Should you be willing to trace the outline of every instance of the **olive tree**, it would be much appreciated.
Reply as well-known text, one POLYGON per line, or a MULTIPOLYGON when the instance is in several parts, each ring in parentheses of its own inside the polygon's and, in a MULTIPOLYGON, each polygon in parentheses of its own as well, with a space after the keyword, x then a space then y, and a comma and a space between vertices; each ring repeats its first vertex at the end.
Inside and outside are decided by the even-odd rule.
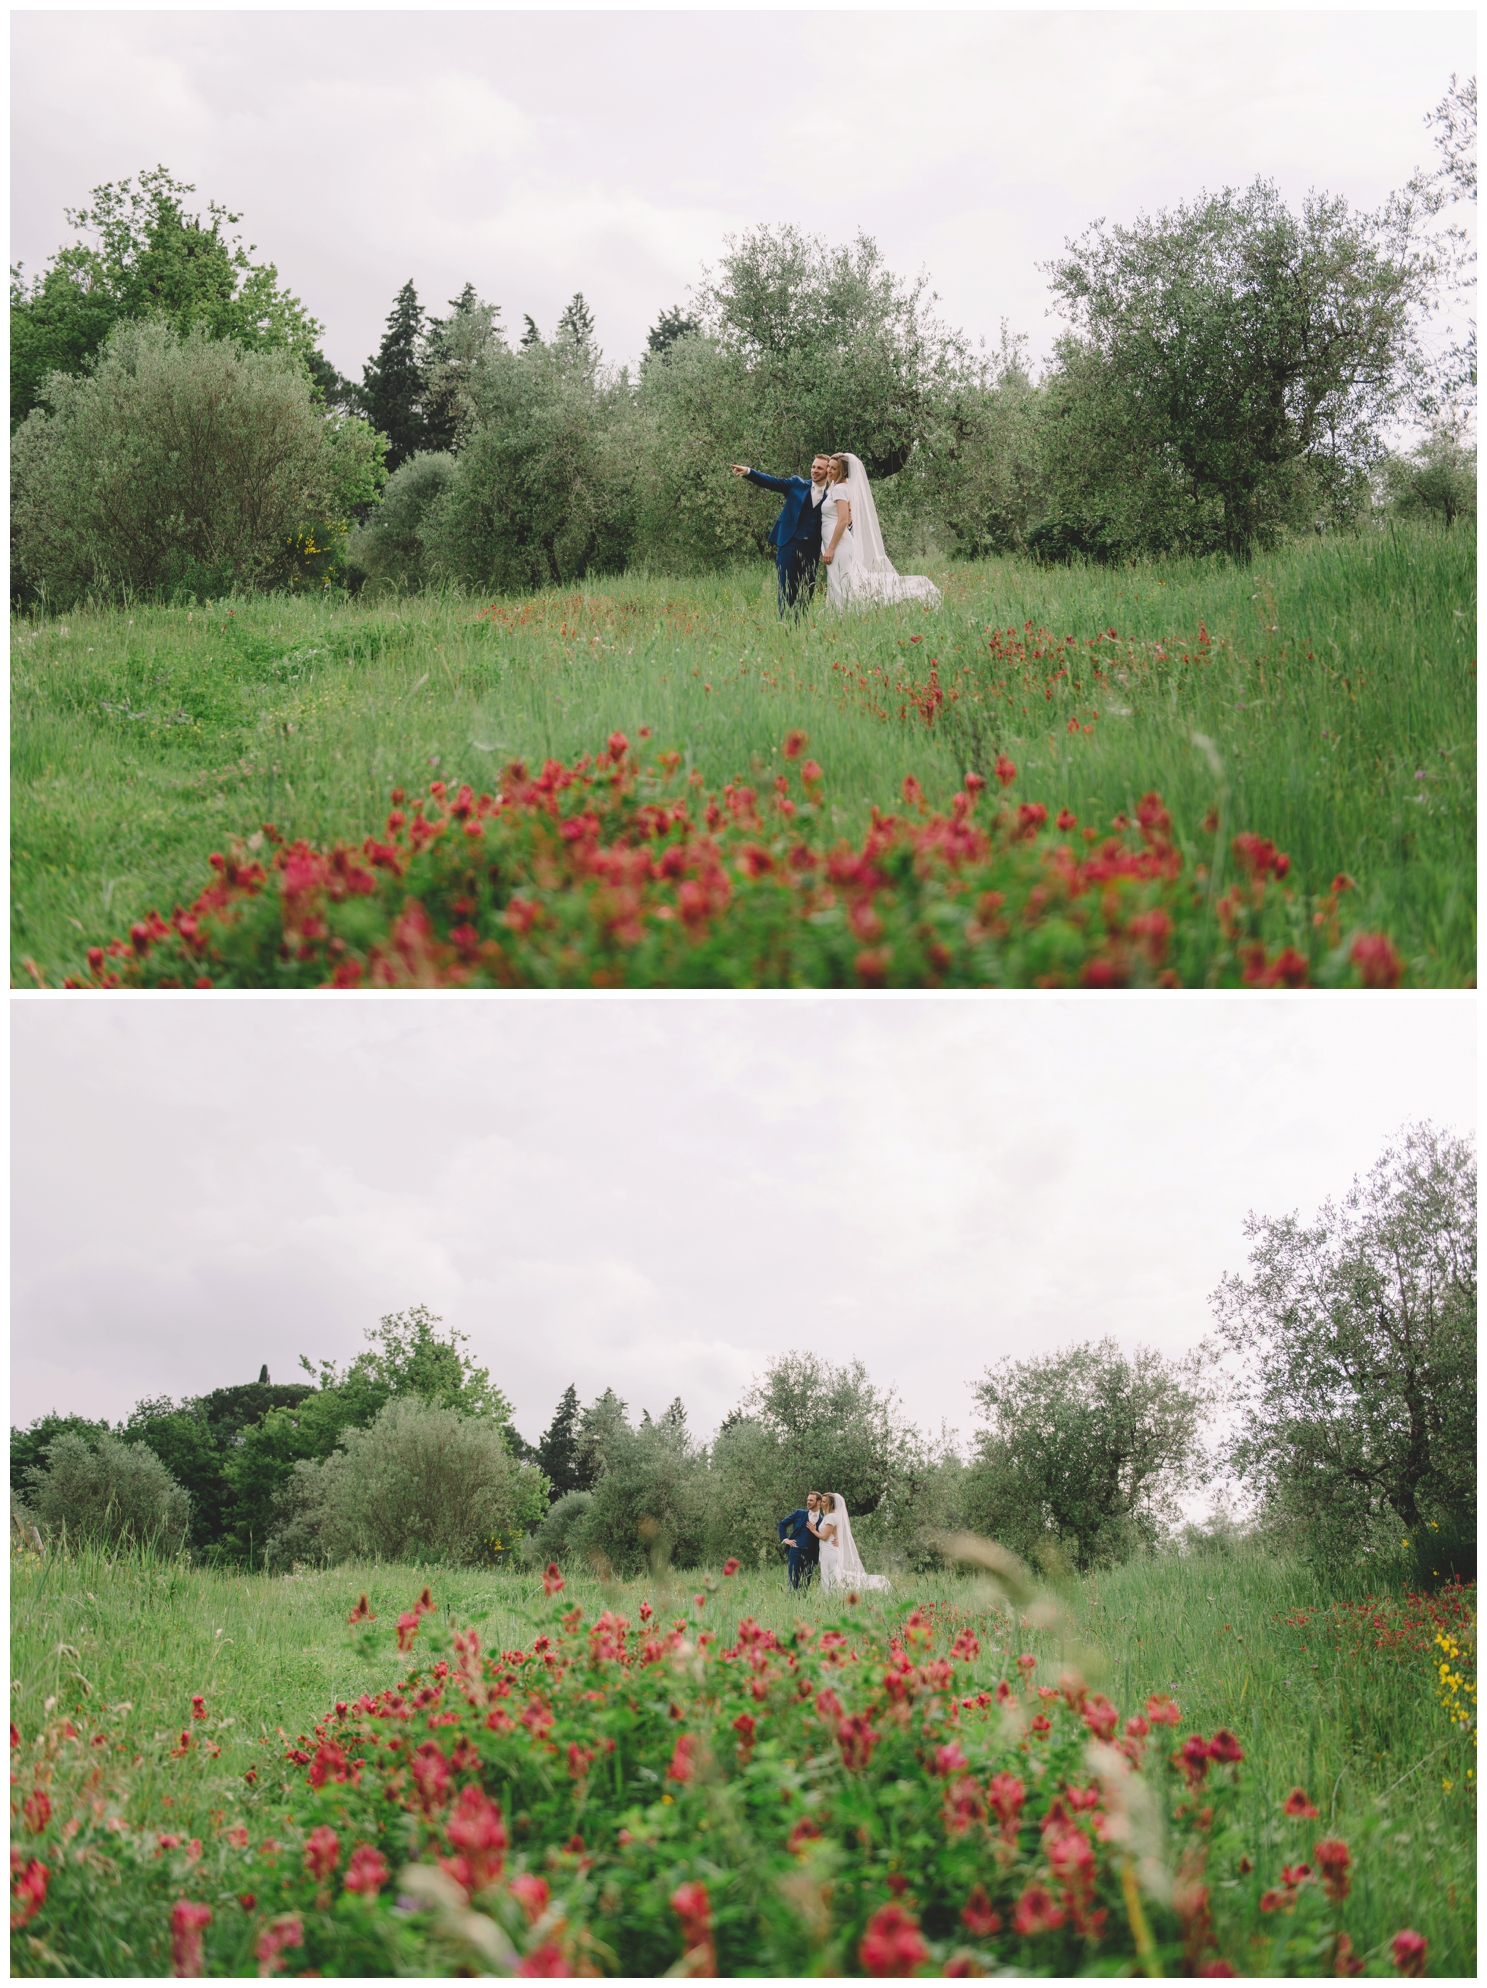
POLYGON ((351 1558, 475 1564, 511 1549, 547 1508, 544 1479, 534 1467, 512 1460, 499 1420, 489 1416, 467 1415, 410 1394, 392 1398, 367 1428, 346 1428, 335 1451, 323 1459, 298 1462, 279 1500, 279 1524, 270 1543, 270 1558, 279 1563, 298 1558, 335 1562, 351 1558))
POLYGON ((107 1434, 89 1440, 72 1431, 55 1437, 46 1448, 43 1463, 29 1467, 24 1495, 26 1504, 49 1536, 109 1546, 150 1546, 174 1553, 184 1544, 190 1523, 190 1499, 159 1459, 143 1444, 127 1443, 107 1434))
POLYGON ((1125 1355, 1113 1339, 1025 1360, 1005 1359, 987 1371, 973 1393, 987 1420, 961 1497, 970 1527, 1028 1556, 1051 1546, 1080 1569, 1118 1562, 1157 1542, 1177 1515, 1177 1493, 1203 1475, 1201 1434, 1210 1394, 1203 1384, 1201 1352, 1176 1359, 1144 1347, 1125 1355))
POLYGON ((1234 556, 1246 556, 1284 523, 1320 501, 1344 503, 1382 452, 1381 430, 1405 400, 1419 363, 1418 319, 1429 303, 1434 265, 1419 243, 1411 203, 1392 202, 1379 216, 1354 213, 1342 198, 1309 195, 1295 214, 1272 183, 1259 178, 1246 191, 1227 190, 1123 226, 1097 222, 1049 267, 1053 294, 1073 327, 1058 349, 1050 413, 1066 432, 1060 503, 1074 510, 1115 504, 1125 549, 1206 548, 1210 538, 1234 556))
POLYGON ((76 377, 54 373, 12 444, 12 521, 16 564, 21 575, 58 605, 91 593, 156 595, 182 584, 209 595, 286 580, 321 540, 341 531, 351 506, 374 496, 382 481, 380 441, 362 421, 326 414, 300 361, 288 351, 247 351, 199 326, 179 337, 161 322, 124 322, 113 331, 87 371, 76 377))
POLYGON ((1247 1217, 1250 1274, 1225 1276, 1212 1300, 1220 1332, 1240 1361, 1236 1426, 1228 1451, 1232 1467, 1276 1516, 1297 1522, 1318 1558, 1349 1554, 1370 1544, 1382 1524, 1413 1534, 1432 1520, 1465 1530, 1475 1523, 1476 1341, 1476 1156, 1469 1142, 1425 1123, 1405 1128, 1339 1201, 1326 1200, 1309 1224, 1296 1215, 1247 1217))

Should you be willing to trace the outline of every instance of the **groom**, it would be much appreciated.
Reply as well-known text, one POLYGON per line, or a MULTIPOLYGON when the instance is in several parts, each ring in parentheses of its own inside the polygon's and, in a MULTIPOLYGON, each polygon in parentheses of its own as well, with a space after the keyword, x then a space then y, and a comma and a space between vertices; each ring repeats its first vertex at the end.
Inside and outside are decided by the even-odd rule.
POLYGON ((820 1522, 820 1494, 810 1491, 804 1508, 799 1508, 778 1524, 779 1540, 788 1543, 788 1566, 789 1582, 792 1589, 808 1587, 819 1563, 819 1540, 809 1529, 809 1525, 820 1522))
POLYGON ((828 486, 829 457, 818 454, 812 461, 810 482, 797 476, 780 478, 744 465, 731 464, 732 473, 783 495, 786 502, 768 537, 774 547, 777 565, 779 613, 782 619, 789 612, 798 615, 814 591, 821 552, 821 506, 828 486))

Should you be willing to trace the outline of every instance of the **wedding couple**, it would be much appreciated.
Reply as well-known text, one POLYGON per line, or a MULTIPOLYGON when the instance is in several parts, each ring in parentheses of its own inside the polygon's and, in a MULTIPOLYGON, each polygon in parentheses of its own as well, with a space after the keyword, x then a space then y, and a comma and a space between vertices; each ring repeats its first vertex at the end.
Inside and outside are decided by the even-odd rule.
POLYGON ((869 479, 859 457, 849 453, 815 456, 809 481, 797 476, 777 477, 745 465, 730 465, 734 474, 783 495, 786 502, 769 536, 776 553, 780 615, 798 614, 810 600, 816 587, 818 564, 826 565, 828 600, 835 609, 918 600, 937 606, 942 596, 934 583, 924 576, 900 576, 887 557, 869 479))
POLYGON ((794 1590, 808 1586, 818 1566, 822 1588, 886 1589, 891 1585, 886 1577, 867 1574, 855 1545, 846 1503, 839 1494, 810 1492, 804 1508, 799 1508, 778 1524, 779 1539, 788 1545, 789 1584, 794 1590))

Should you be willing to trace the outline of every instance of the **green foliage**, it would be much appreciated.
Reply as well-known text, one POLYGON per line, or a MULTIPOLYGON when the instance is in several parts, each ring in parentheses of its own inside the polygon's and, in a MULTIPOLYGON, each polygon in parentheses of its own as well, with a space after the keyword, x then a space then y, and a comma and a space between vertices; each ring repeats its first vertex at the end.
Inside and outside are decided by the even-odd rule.
POLYGON ((13 1494, 24 1496, 32 1471, 43 1464, 49 1444, 60 1435, 73 1434, 90 1446, 112 1432, 109 1423, 72 1415, 62 1416, 54 1411, 36 1418, 23 1429, 12 1426, 10 1433, 10 1485, 13 1494))
POLYGON ((1344 200, 1309 195, 1299 216, 1288 210, 1273 183, 1261 179, 1242 194, 1231 190, 1125 226, 1091 227, 1050 269, 1053 293, 1075 325, 1075 336, 1062 342, 1048 410, 1054 484, 1063 509, 1102 514, 1125 552, 1221 547, 1242 558, 1321 504, 1346 507, 1362 472, 1382 457, 1381 429, 1405 398, 1416 356, 1414 316, 1427 300, 1432 269, 1398 208, 1378 218, 1352 214, 1344 200))
POLYGON ((396 295, 378 352, 365 365, 360 397, 369 423, 387 439, 387 468, 395 472, 414 452, 427 446, 423 404, 424 380, 421 352, 424 330, 424 314, 411 278, 396 295))
POLYGON ((700 321, 677 305, 662 313, 647 335, 647 349, 650 354, 665 354, 679 339, 697 334, 701 328, 700 321))
POLYGON ((125 1441, 144 1444, 161 1462, 191 1499, 191 1523, 187 1543, 200 1550, 220 1541, 227 1526, 233 1490, 229 1475, 230 1439, 210 1425, 200 1403, 184 1404, 178 1409, 167 1397, 139 1402, 119 1432, 125 1441))
POLYGON ((45 1449, 43 1462, 28 1469, 24 1492, 27 1505, 51 1540, 176 1551, 184 1543, 190 1523, 190 1506, 186 1493, 149 1448, 104 1434, 89 1440, 71 1431, 53 1437, 45 1449))
POLYGON ((587 574, 620 570, 630 546, 633 468, 629 449, 628 386, 601 373, 589 344, 567 336, 549 345, 539 340, 516 351, 492 341, 461 387, 462 440, 451 485, 427 512, 419 534, 436 569, 472 589, 499 591, 570 582, 587 574))
POLYGON ((1176 1494, 1199 1480, 1200 1424, 1211 1396, 1202 1384, 1203 1354, 1173 1360, 1147 1348, 1126 1356, 1108 1339, 1053 1355, 998 1362, 975 1388, 977 1404, 989 1422, 964 1489, 964 1507, 970 1528, 1031 1556, 1049 1548, 1081 1571, 1118 1563, 1155 1544, 1177 1516, 1176 1494))
POLYGON ((424 424, 424 450, 434 452, 452 450, 459 440, 467 418, 466 402, 472 382, 488 353, 505 342, 499 323, 499 307, 481 302, 472 284, 465 284, 459 297, 450 301, 450 317, 427 320, 420 357, 424 424))
POLYGON ((197 329, 250 350, 291 352, 304 365, 326 369, 316 347, 323 329, 280 284, 273 264, 253 264, 251 252, 226 231, 242 218, 212 200, 206 221, 186 214, 183 202, 196 189, 160 167, 93 189, 90 208, 65 211, 68 224, 94 239, 61 249, 28 288, 18 265, 11 272, 11 419, 14 426, 48 396, 46 381, 53 372, 79 375, 122 320, 157 320, 182 337, 197 329))
POLYGON ((1469 1142, 1425 1124, 1407 1127, 1339 1203, 1326 1200, 1309 1226, 1297 1216, 1249 1215, 1250 1276, 1226 1276, 1212 1300, 1222 1335, 1242 1363, 1229 1461, 1281 1525, 1297 1528, 1307 1550, 1322 1563, 1351 1560, 1398 1528, 1417 1542, 1433 1519, 1460 1538, 1476 1519, 1476 1161, 1469 1142))
POLYGON ((657 1422, 645 1416, 637 1430, 620 1421, 610 1422, 594 1451, 601 1459, 587 1512, 570 1530, 570 1546, 620 1574, 633 1574, 649 1564, 695 1567, 703 1555, 712 1486, 705 1453, 690 1440, 683 1406, 678 1399, 657 1422))
POLYGON ((582 1522, 594 1503, 594 1494, 586 1489, 564 1493, 553 1502, 533 1533, 529 1533, 522 1547, 522 1560, 528 1564, 544 1567, 554 1561, 587 1565, 577 1547, 583 1532, 582 1522))
POLYGON ((578 1446, 579 1404, 575 1386, 570 1383, 563 1393, 552 1420, 539 1442, 536 1460, 549 1481, 555 1502, 572 1493, 587 1489, 586 1474, 580 1463, 578 1446))
POLYGON ((1467 444, 1457 423, 1436 422, 1412 451, 1402 456, 1389 456, 1382 468, 1383 489, 1393 514, 1402 519, 1418 519, 1436 523, 1448 530, 1459 520, 1475 521, 1477 501, 1477 452, 1475 446, 1467 444))
POLYGON ((533 1466, 512 1461, 500 1421, 489 1414, 464 1413, 432 1396, 403 1393, 391 1399, 368 1428, 344 1428, 337 1447, 320 1461, 299 1460, 284 1480, 277 1507, 279 1523, 269 1549, 276 1565, 297 1558, 333 1563, 350 1558, 435 1561, 444 1564, 475 1564, 512 1549, 526 1526, 546 1511, 545 1481, 533 1466))
POLYGON ((388 583, 396 588, 417 589, 435 577, 421 529, 436 501, 453 486, 456 476, 456 458, 449 453, 417 452, 407 458, 391 476, 381 501, 347 543, 346 562, 351 574, 370 581, 388 583))
POLYGON ((12 453, 13 532, 18 576, 51 602, 64 605, 84 597, 215 595, 265 582, 291 584, 342 525, 349 509, 374 494, 382 479, 377 439, 363 422, 325 416, 296 357, 282 351, 249 351, 197 327, 179 337, 164 325, 124 322, 113 331, 93 365, 80 378, 53 374, 46 390, 50 411, 35 408, 14 438, 12 453))
MULTIPOLYGON (((332 1363, 323 1363, 318 1370, 322 1387, 381 1401, 410 1394, 429 1404, 452 1409, 465 1416, 487 1418, 498 1425, 509 1422, 512 1405, 491 1379, 487 1368, 477 1366, 466 1350, 469 1337, 453 1328, 441 1335, 437 1329, 443 1321, 420 1304, 406 1311, 383 1316, 377 1327, 367 1327, 368 1348, 354 1357, 339 1377, 332 1363)), ((302 1359, 306 1371, 317 1371, 302 1359)))

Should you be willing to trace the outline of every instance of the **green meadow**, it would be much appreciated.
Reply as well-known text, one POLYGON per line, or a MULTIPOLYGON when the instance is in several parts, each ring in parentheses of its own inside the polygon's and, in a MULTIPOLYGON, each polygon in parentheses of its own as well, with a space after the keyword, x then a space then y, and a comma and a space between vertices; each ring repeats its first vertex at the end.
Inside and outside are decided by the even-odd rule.
POLYGON ((208 855, 271 819, 288 837, 359 840, 381 825, 391 788, 445 780, 487 789, 510 759, 576 758, 620 728, 648 752, 677 748, 709 784, 769 778, 787 730, 806 731, 843 834, 860 833, 873 806, 893 807, 909 773, 940 806, 965 775, 1009 754, 1020 770, 1015 794, 1102 827, 1153 788, 1165 798, 1190 863, 1202 860, 1198 823, 1216 805, 1228 827, 1272 838, 1305 888, 1324 892, 1339 871, 1355 879, 1357 920, 1389 934, 1408 964, 1409 985, 1462 985, 1475 977, 1475 539, 1459 526, 1448 534, 1409 529, 1296 544, 1242 567, 1209 560, 1111 568, 1041 568, 1019 559, 932 568, 946 598, 938 613, 901 607, 840 620, 819 606, 798 626, 776 620, 772 568, 683 581, 630 574, 579 592, 507 599, 254 597, 193 607, 112 609, 13 621, 12 979, 28 983, 27 958, 51 985, 147 910, 188 902, 208 879, 208 855))
MULTIPOLYGON (((1227 1556, 1160 1557, 1072 1583, 1062 1594, 1063 1623, 1034 1629, 1023 1615, 993 1608, 972 1579, 946 1574, 901 1580, 883 1604, 899 1619, 916 1603, 940 1602, 975 1624, 983 1646, 974 1681, 991 1689, 1025 1651, 1038 1657, 1037 1681, 1051 1681, 1071 1662, 1127 1716, 1158 1691, 1175 1696, 1187 1731, 1228 1727, 1245 1750, 1239 1777, 1253 1886, 1214 1873, 1214 1910, 1226 1953, 1249 1955, 1247 1971, 1263 1973, 1280 1921, 1257 1911, 1258 1885, 1277 1883, 1280 1864, 1309 1854, 1312 1836, 1343 1837, 1351 1846, 1355 1873, 1348 1922, 1370 1973, 1392 1973, 1388 1942, 1405 1925, 1427 1936, 1430 1974, 1475 1973, 1475 1760, 1472 1735, 1453 1729, 1438 1699, 1426 1604, 1388 1614, 1389 1624, 1417 1623, 1413 1643, 1380 1641, 1368 1608, 1342 1607, 1299 1562, 1243 1550, 1227 1556), (1280 1805, 1294 1787, 1304 1787, 1320 1814, 1313 1824, 1287 1822, 1280 1805)), ((108 1735, 127 1822, 206 1840, 241 1821, 257 1833, 292 1820, 288 1746, 341 1700, 392 1684, 406 1673, 390 1628, 428 1579, 441 1618, 479 1626, 486 1649, 525 1646, 550 1615, 536 1574, 361 1565, 281 1577, 214 1571, 87 1553, 12 1560, 12 1712, 25 1737, 64 1712, 108 1735), (347 1615, 365 1590, 383 1633, 370 1651, 347 1627, 347 1615), (199 1745, 184 1762, 169 1755, 184 1725, 221 1748, 214 1759, 199 1745), (204 1697, 206 1722, 192 1726, 191 1697, 204 1697)), ((781 1633, 838 1612, 815 1591, 796 1597, 773 1569, 714 1583, 699 1617, 727 1640, 744 1614, 781 1633)), ((85 1925, 53 1929, 40 1920, 44 1954, 16 1941, 17 1971, 109 1974, 139 1971, 85 1925)), ((696 1574, 664 1582, 603 1583, 571 1574, 563 1603, 578 1602, 590 1621, 606 1606, 635 1621, 641 1600, 692 1615, 696 1574)))

